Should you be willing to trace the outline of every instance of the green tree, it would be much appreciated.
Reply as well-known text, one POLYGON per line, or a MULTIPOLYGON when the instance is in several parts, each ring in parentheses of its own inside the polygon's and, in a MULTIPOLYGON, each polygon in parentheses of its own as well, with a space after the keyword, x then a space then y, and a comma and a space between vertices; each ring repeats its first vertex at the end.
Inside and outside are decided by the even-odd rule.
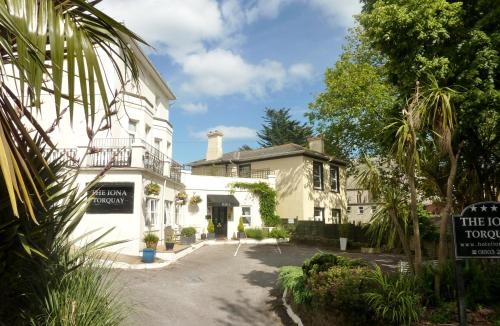
POLYGON ((307 138, 312 136, 312 128, 306 124, 292 119, 290 113, 290 109, 285 108, 279 109, 266 108, 262 130, 257 133, 259 145, 263 147, 270 147, 290 143, 295 143, 301 145, 307 145, 307 138))
POLYGON ((241 151, 249 151, 254 149, 250 146, 246 144, 245 144, 241 146, 240 146, 238 150, 241 151))
POLYGON ((388 122, 390 113, 393 109, 396 101, 396 89, 389 83, 385 77, 384 59, 378 52, 371 49, 367 41, 362 35, 362 31, 359 27, 350 31, 344 51, 341 57, 332 68, 328 68, 325 73, 325 91, 317 95, 314 101, 309 106, 310 111, 306 115, 315 126, 319 133, 324 135, 326 144, 330 148, 333 155, 346 159, 355 159, 362 153, 369 155, 380 155, 389 148, 386 140, 381 132, 388 122))

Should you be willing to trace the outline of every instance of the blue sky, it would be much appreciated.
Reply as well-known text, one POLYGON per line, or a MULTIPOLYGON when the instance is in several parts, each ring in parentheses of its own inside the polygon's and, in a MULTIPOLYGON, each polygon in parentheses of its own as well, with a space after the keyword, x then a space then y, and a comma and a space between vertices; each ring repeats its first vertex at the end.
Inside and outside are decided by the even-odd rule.
POLYGON ((170 119, 174 127, 173 158, 178 161, 184 163, 204 158, 206 150, 206 134, 208 130, 218 129, 224 131, 223 148, 225 152, 235 150, 243 144, 258 148, 256 133, 261 127, 264 108, 290 108, 293 118, 304 121, 304 113, 315 96, 324 89, 323 72, 338 59, 348 27, 353 25, 352 15, 360 12, 360 4, 355 0, 258 0, 248 1, 226 0, 104 0, 101 6, 107 13, 121 21, 148 41, 156 49, 150 53, 150 57, 178 99, 172 103, 170 119))

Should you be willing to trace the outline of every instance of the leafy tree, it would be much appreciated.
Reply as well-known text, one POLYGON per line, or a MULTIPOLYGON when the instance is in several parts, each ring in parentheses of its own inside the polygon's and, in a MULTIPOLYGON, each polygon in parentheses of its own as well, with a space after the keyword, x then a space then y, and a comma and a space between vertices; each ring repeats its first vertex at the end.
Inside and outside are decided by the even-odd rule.
POLYGON ((241 147, 239 147, 238 151, 248 151, 253 150, 253 148, 246 144, 242 145, 241 147))
POLYGON ((354 159, 362 153, 369 155, 380 155, 387 147, 382 131, 387 123, 389 114, 396 102, 396 89, 389 83, 385 77, 384 59, 378 52, 373 50, 361 33, 362 29, 358 27, 350 31, 344 51, 341 57, 332 68, 328 68, 325 73, 325 91, 317 95, 314 101, 309 106, 310 111, 306 114, 319 132, 324 135, 326 142, 333 155, 346 159, 354 159))
POLYGON ((264 119, 264 123, 261 131, 257 133, 259 139, 258 143, 263 147, 270 147, 290 143, 295 143, 301 145, 307 145, 307 138, 312 136, 312 128, 305 123, 300 123, 299 121, 291 119, 290 109, 283 108, 279 109, 266 108, 264 119))

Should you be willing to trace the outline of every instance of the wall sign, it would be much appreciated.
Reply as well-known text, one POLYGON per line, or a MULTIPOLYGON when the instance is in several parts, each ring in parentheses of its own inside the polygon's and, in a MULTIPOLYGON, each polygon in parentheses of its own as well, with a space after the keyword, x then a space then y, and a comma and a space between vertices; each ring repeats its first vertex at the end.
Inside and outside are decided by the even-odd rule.
POLYGON ((465 208, 460 215, 453 216, 453 226, 455 246, 455 256, 457 259, 470 258, 500 258, 500 202, 482 202, 476 203, 465 208))
POLYGON ((102 183, 97 183, 88 193, 89 196, 93 196, 93 198, 87 209, 87 213, 92 214, 131 214, 134 210, 134 183, 126 182, 104 182, 102 183))

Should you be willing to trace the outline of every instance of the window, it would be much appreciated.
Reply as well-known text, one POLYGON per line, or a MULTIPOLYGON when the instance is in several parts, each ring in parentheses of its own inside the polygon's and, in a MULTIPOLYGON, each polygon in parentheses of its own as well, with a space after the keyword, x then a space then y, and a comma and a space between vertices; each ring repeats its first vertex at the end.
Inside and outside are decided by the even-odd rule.
POLYGON ((333 209, 331 210, 332 222, 337 224, 341 224, 341 210, 339 209, 333 209))
POLYGON ((324 221, 324 208, 316 207, 314 209, 314 221, 324 221))
POLYGON ((339 170, 338 166, 332 165, 330 165, 330 188, 332 192, 339 192, 339 170))
POLYGON ((251 207, 249 206, 243 206, 242 209, 242 213, 243 223, 246 224, 251 225, 251 207))
POLYGON ((162 150, 161 146, 162 142, 162 139, 160 138, 155 138, 154 142, 154 146, 157 150, 161 151, 162 150))
POLYGON ((151 129, 151 127, 147 125, 145 127, 145 135, 144 139, 149 142, 150 141, 149 136, 151 129))
POLYGON ((359 206, 358 209, 358 214, 364 214, 364 207, 363 206, 359 206))
POLYGON ((348 214, 351 213, 351 206, 348 206, 347 208, 347 212, 348 214))
POLYGON ((362 201, 362 193, 361 191, 357 191, 357 203, 361 203, 362 201))
POLYGON ((147 204, 146 221, 146 226, 151 227, 156 226, 158 221, 158 199, 154 199, 151 198, 147 199, 147 204))
POLYGON ((173 223, 172 219, 171 214, 172 201, 165 200, 164 203, 164 217, 163 221, 165 226, 172 225, 173 223))
POLYGON ((137 124, 138 122, 134 120, 129 120, 128 126, 128 130, 129 138, 133 140, 135 139, 137 131, 137 124))
POLYGON ((377 206, 371 206, 372 212, 372 213, 376 213, 375 212, 377 208, 377 206))
POLYGON ((314 189, 324 190, 323 189, 323 166, 322 162, 313 161, 313 185, 314 189))
POLYGON ((251 165, 249 164, 242 164, 238 166, 239 171, 239 177, 243 177, 250 178, 251 176, 251 165))

